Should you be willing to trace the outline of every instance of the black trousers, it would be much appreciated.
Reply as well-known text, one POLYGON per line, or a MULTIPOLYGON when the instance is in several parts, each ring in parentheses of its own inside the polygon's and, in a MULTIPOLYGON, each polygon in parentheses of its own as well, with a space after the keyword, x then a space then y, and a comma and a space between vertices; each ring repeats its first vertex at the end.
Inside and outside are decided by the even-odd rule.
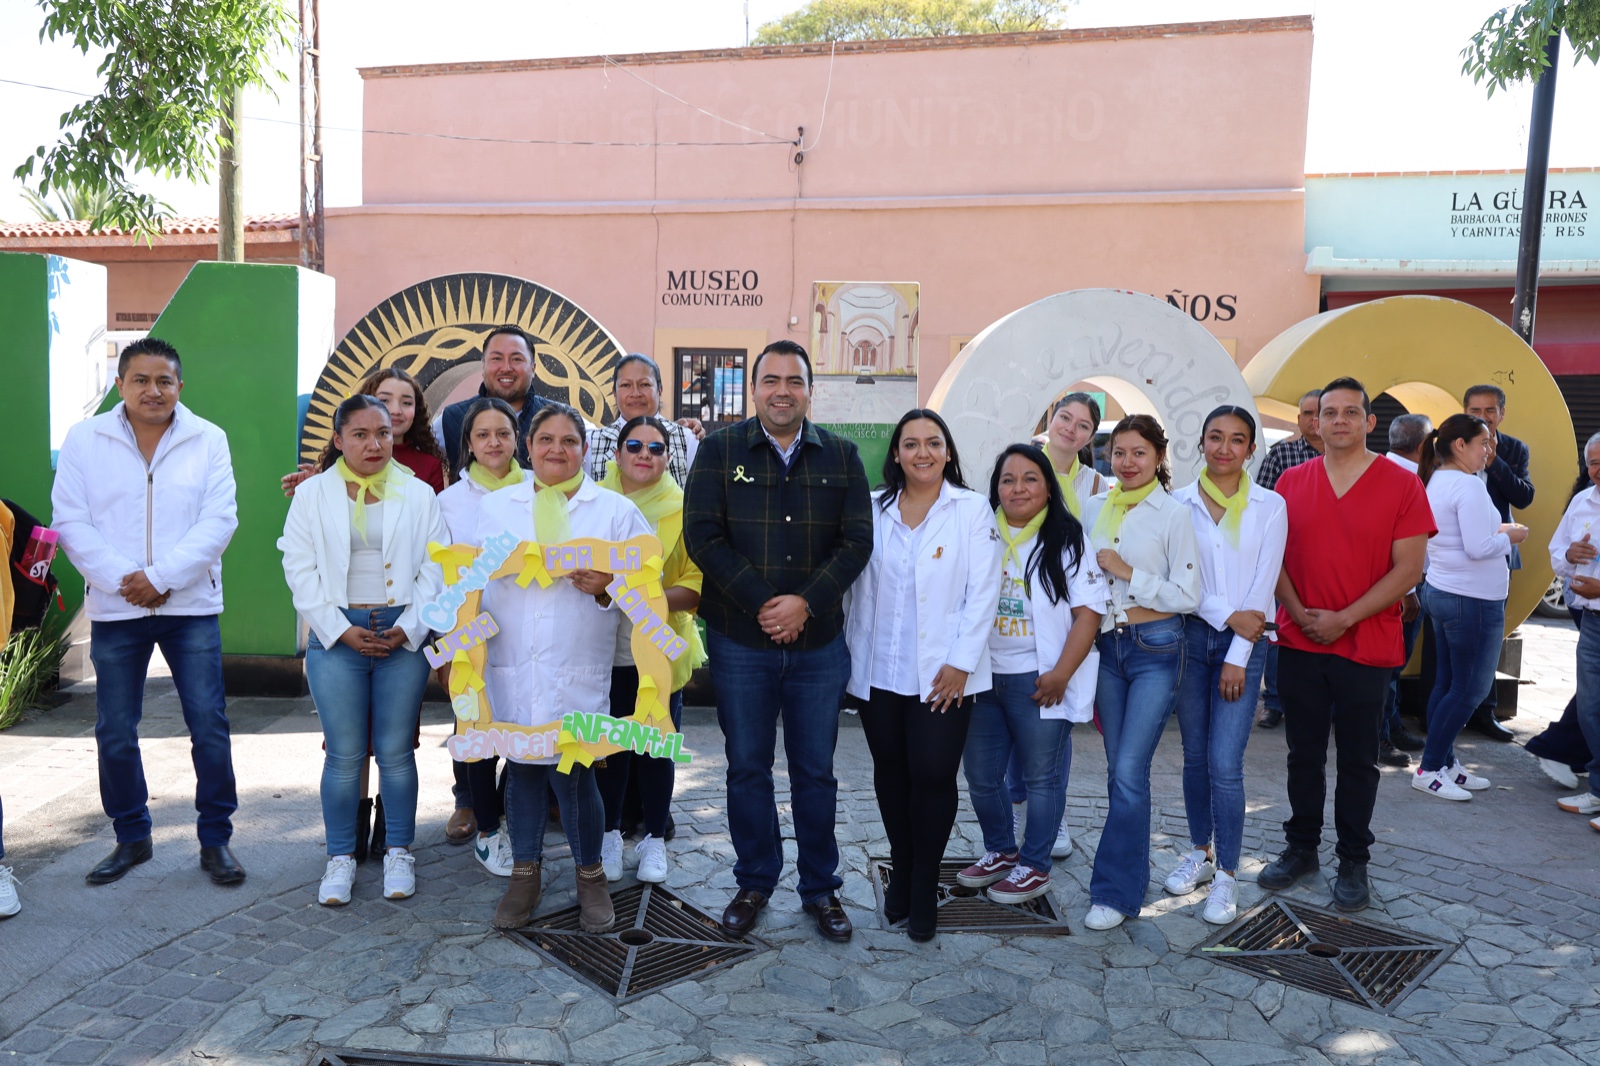
POLYGON ((886 907, 894 915, 909 914, 912 928, 930 933, 935 925, 939 868, 956 818, 959 801, 957 777, 974 703, 970 697, 940 714, 917 697, 900 695, 873 688, 860 716, 874 763, 875 791, 890 849, 891 873, 886 907))
POLYGON ((1357 862, 1367 863, 1374 838, 1370 825, 1380 776, 1378 767, 1379 735, 1391 669, 1364 665, 1334 654, 1307 652, 1284 647, 1279 652, 1279 686, 1288 751, 1288 795, 1292 814, 1284 826, 1288 847, 1315 852, 1320 847, 1326 791, 1326 768, 1330 732, 1337 747, 1334 809, 1338 856, 1357 862))
MULTIPOLYGON (((675 763, 669 758, 658 758, 622 751, 606 756, 603 765, 596 763, 596 779, 604 806, 604 831, 621 830, 630 775, 635 782, 646 832, 659 839, 664 839, 671 816, 671 804, 675 783, 675 763)), ((615 718, 629 717, 634 713, 638 691, 639 675, 636 667, 615 667, 612 671, 610 695, 610 715, 615 718)), ((675 693, 669 702, 669 712, 675 728, 681 728, 682 708, 681 693, 675 693)))
POLYGON ((456 762, 457 771, 464 770, 479 833, 486 835, 494 833, 500 826, 503 814, 505 785, 503 775, 497 780, 498 757, 493 756, 469 763, 456 762))

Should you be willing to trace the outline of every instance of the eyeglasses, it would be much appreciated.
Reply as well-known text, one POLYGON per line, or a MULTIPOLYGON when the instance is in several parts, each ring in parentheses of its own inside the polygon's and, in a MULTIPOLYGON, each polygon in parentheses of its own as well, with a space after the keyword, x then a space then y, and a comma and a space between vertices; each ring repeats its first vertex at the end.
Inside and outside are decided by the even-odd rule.
POLYGON ((646 443, 639 440, 628 440, 622 445, 629 454, 638 454, 647 448, 652 457, 661 457, 666 453, 667 447, 664 442, 656 441, 646 443))

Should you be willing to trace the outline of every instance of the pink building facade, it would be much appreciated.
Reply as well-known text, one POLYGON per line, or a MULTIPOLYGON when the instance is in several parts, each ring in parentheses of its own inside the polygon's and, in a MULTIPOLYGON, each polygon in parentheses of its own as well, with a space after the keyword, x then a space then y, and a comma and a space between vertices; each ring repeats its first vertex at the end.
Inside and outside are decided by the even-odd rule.
POLYGON ((1309 17, 1153 27, 626 56, 364 69, 366 134, 362 206, 329 210, 326 270, 338 279, 337 335, 393 294, 431 276, 482 271, 530 278, 573 299, 629 349, 656 355, 680 414, 704 414, 715 405, 714 369, 739 366, 768 342, 785 336, 815 349, 819 374, 897 380, 923 400, 962 344, 1001 315, 1063 289, 1111 286, 1163 296, 1201 322, 1243 363, 1280 330, 1318 311, 1319 280, 1304 269, 1304 152, 1312 42, 1309 17))

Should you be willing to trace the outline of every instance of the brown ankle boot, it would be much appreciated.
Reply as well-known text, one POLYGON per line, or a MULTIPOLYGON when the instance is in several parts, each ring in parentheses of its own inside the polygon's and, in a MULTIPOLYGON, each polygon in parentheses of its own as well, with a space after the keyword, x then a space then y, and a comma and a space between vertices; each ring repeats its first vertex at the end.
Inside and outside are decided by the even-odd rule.
POLYGON ((586 932, 601 933, 609 931, 614 923, 615 917, 602 864, 596 863, 586 866, 578 865, 576 873, 577 895, 580 911, 579 917, 581 929, 586 932))
POLYGON ((505 893, 497 907, 491 925, 498 929, 518 929, 527 925, 540 900, 542 887, 541 862, 515 862, 511 877, 505 893))

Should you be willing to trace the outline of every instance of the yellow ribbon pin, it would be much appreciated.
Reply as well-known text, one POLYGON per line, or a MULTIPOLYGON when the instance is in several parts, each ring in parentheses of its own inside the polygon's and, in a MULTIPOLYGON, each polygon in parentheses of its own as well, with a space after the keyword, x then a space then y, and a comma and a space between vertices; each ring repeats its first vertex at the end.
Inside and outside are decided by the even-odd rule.
POLYGON ((449 681, 449 692, 452 697, 458 696, 465 690, 481 691, 485 686, 485 682, 472 664, 466 651, 458 649, 452 659, 449 681))
POLYGON ((518 587, 527 588, 530 582, 536 579, 542 588, 549 588, 554 580, 546 568, 543 556, 543 546, 529 542, 524 549, 524 566, 516 581, 518 587))
POLYGON ((641 673, 637 692, 635 717, 646 723, 670 717, 668 709, 660 700, 657 686, 655 680, 647 674, 641 673))
POLYGON ((755 483, 753 478, 745 476, 745 466, 741 464, 736 466, 733 480, 748 483, 755 483))
POLYGON ((565 774, 571 772, 574 760, 586 767, 591 766, 596 758, 594 754, 586 750, 580 740, 568 730, 562 729, 558 735, 557 750, 562 754, 557 767, 558 772, 565 774))
POLYGON ((428 553, 430 560, 440 565, 443 571, 443 578, 447 587, 459 581, 461 568, 469 567, 478 554, 478 550, 469 546, 453 545, 445 545, 429 541, 428 546, 428 553))

